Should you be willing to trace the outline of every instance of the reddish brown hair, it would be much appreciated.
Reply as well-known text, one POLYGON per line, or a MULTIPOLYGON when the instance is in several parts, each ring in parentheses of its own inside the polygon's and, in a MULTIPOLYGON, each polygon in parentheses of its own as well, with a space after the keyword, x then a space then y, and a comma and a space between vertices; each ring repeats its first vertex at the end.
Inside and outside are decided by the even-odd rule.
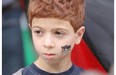
POLYGON ((82 26, 84 25, 84 21, 85 9, 85 5, 84 0, 30 0, 28 10, 28 15, 29 23, 32 24, 32 20, 34 17, 39 18, 56 18, 69 21, 73 27, 76 33, 77 29, 78 29, 82 26))

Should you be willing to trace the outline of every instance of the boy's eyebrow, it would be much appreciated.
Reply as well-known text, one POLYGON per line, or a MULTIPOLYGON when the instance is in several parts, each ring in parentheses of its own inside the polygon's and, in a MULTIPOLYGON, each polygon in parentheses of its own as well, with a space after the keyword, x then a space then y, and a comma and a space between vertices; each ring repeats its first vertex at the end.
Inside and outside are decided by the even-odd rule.
MULTIPOLYGON (((62 30, 68 32, 69 32, 67 29, 63 28, 53 28, 52 31, 58 30, 62 30)), ((43 30, 44 30, 46 29, 42 29, 44 28, 37 26, 32 27, 35 28, 39 28, 43 30)))
POLYGON ((38 26, 34 26, 33 28, 39 28, 44 30, 44 29, 38 26))
POLYGON ((66 29, 62 28, 56 28, 52 30, 62 30, 68 32, 70 32, 66 29))

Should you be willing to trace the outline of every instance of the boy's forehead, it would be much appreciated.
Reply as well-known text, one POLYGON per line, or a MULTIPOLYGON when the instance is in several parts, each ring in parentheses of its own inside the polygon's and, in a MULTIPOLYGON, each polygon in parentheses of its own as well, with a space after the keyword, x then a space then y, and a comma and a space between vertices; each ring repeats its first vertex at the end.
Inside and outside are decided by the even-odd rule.
POLYGON ((36 26, 44 28, 52 29, 52 28, 56 29, 60 28, 58 29, 64 29, 73 30, 73 28, 69 21, 57 19, 55 18, 33 18, 32 25, 32 27, 38 27, 36 26))
POLYGON ((49 24, 47 25, 52 24, 59 24, 57 25, 65 24, 63 25, 67 24, 71 24, 69 23, 71 22, 64 20, 53 18, 33 18, 32 23, 34 25, 38 23, 41 24, 49 24))

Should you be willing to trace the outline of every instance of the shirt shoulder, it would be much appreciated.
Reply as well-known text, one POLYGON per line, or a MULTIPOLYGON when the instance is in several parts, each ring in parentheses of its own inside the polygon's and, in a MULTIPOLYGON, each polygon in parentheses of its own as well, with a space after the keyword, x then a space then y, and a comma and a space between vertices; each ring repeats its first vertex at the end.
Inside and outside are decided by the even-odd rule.
POLYGON ((22 75, 22 70, 25 68, 22 68, 13 74, 11 75, 22 75))
POLYGON ((85 70, 75 65, 73 66, 75 67, 71 75, 80 75, 80 73, 85 71, 85 70))
MULTIPOLYGON (((35 72, 31 67, 31 65, 26 67, 22 70, 22 75, 36 75, 35 72)), ((38 73, 38 75, 39 75, 39 74, 38 73)))
POLYGON ((50 73, 42 70, 37 67, 36 65, 32 64, 29 66, 24 68, 22 74, 25 75, 80 75, 80 73, 84 71, 83 69, 75 65, 71 65, 73 66, 68 70, 64 72, 60 73, 50 73))

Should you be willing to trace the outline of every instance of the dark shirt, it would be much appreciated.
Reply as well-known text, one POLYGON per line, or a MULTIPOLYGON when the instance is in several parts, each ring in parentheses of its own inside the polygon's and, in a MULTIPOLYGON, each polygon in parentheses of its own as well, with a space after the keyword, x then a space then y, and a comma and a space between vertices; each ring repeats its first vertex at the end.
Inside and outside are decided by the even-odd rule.
POLYGON ((72 65, 72 67, 66 71, 61 73, 50 73, 43 70, 42 70, 35 65, 36 64, 32 64, 29 66, 24 68, 22 72, 23 75, 79 75, 81 71, 82 72, 84 70, 74 65, 72 65))

